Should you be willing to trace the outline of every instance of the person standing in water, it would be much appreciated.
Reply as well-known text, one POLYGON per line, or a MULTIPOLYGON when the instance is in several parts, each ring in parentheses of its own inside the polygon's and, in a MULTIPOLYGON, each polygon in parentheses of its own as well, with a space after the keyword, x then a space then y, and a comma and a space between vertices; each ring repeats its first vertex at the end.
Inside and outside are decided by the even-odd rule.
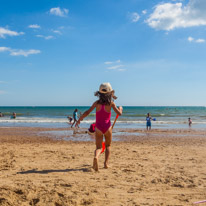
POLYGON ((188 118, 188 124, 190 128, 192 124, 192 122, 191 118, 188 118))
POLYGON ((146 122, 146 128, 147 130, 151 130, 151 122, 152 118, 150 114, 151 113, 147 113, 146 122))
POLYGON ((96 150, 94 151, 93 168, 96 172, 99 169, 98 164, 98 159, 101 153, 102 148, 103 136, 105 137, 105 148, 106 146, 105 157, 104 168, 108 169, 108 163, 111 151, 112 132, 111 119, 111 109, 113 109, 117 115, 121 115, 122 113, 123 108, 121 107, 117 108, 117 107, 113 101, 118 98, 114 95, 115 91, 112 88, 110 84, 111 83, 104 83, 99 86, 99 91, 95 92, 95 97, 96 95, 99 99, 93 103, 93 105, 85 112, 83 114, 79 119, 76 124, 76 126, 78 126, 82 120, 86 117, 95 109, 96 109, 96 123, 95 127, 96 145, 96 150))
POLYGON ((73 113, 73 117, 74 121, 72 125, 71 124, 71 128, 72 128, 74 124, 78 121, 78 109, 75 109, 73 113))
POLYGON ((17 113, 13 112, 11 118, 12 119, 16 119, 16 114, 17 113))

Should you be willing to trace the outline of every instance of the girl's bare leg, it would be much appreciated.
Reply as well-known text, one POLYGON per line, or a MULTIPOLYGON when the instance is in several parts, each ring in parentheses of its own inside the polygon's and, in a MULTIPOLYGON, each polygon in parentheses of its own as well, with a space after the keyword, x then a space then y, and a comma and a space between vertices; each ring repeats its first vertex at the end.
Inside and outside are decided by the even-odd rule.
POLYGON ((95 171, 98 171, 98 160, 100 153, 101 155, 102 146, 103 138, 103 134, 99 129, 95 128, 96 144, 96 149, 94 153, 93 168, 95 171))
POLYGON ((105 134, 104 133, 105 137, 105 148, 106 146, 105 157, 104 168, 108 168, 109 167, 108 164, 109 159, 111 151, 111 147, 112 135, 112 128, 111 126, 105 134))

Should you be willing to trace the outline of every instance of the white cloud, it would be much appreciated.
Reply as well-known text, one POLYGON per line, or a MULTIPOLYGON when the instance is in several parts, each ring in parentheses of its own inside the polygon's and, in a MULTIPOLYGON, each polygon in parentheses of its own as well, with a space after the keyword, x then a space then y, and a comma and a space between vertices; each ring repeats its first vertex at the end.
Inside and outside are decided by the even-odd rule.
POLYGON ((26 57, 32 54, 38 54, 42 52, 39 50, 35 50, 33 49, 29 50, 25 50, 19 49, 21 50, 12 50, 10 54, 10 55, 15 56, 25 56, 26 57))
POLYGON ((138 13, 136 12, 132 12, 134 13, 130 13, 130 18, 131 22, 136 23, 138 21, 140 17, 138 13))
POLYGON ((47 40, 55 38, 54 37, 50 35, 51 36, 45 36, 46 41, 47 40))
POLYGON ((50 35, 51 36, 38 35, 36 35, 36 37, 43 38, 47 40, 52 39, 55 37, 50 35))
POLYGON ((108 61, 104 62, 104 64, 109 65, 109 64, 120 63, 121 61, 122 60, 117 60, 115 61, 111 62, 113 61, 108 61))
POLYGON ((11 56, 21 56, 21 55, 26 57, 32 54, 37 54, 42 52, 39 50, 29 49, 31 50, 26 50, 18 49, 20 50, 14 49, 12 49, 8 47, 0 47, 0 52, 2 52, 9 51, 11 56))
POLYGON ((50 14, 62 17, 68 16, 66 15, 70 12, 69 11, 68 9, 62 9, 59 7, 55 7, 57 8, 51 8, 50 10, 50 14))
POLYGON ((110 66, 105 69, 109 70, 122 71, 124 71, 127 69, 121 68, 125 66, 119 63, 121 63, 121 60, 117 60, 115 61, 108 61, 104 62, 104 64, 110 66))
POLYGON ((118 71, 126 71, 126 69, 118 69, 118 71))
POLYGON ((114 66, 108 67, 107 69, 111 70, 115 70, 124 66, 125 65, 116 65, 114 66))
POLYGON ((160 30, 165 30, 169 31, 174 29, 177 28, 184 28, 196 26, 206 25, 206 1, 204 0, 189 0, 188 4, 184 6, 183 3, 163 3, 156 5, 154 11, 146 21, 150 27, 160 30))
POLYGON ((205 41, 205 39, 197 39, 196 42, 199 43, 204 43, 205 41))
POLYGON ((0 47, 0 52, 9 51, 11 49, 8 47, 0 47))
POLYGON ((109 65, 109 64, 113 64, 113 62, 107 61, 108 62, 104 62, 104 64, 109 65))
POLYGON ((0 38, 6 38, 6 36, 18 36, 24 34, 24 32, 20 32, 12 31, 6 28, 0 27, 0 38))
POLYGON ((188 37, 188 41, 191 42, 201 43, 205 43, 205 39, 195 39, 192 37, 188 37))
POLYGON ((190 42, 194 41, 194 38, 190 37, 188 37, 188 41, 190 42))
POLYGON ((61 35, 63 33, 61 31, 57 30, 52 30, 53 32, 61 35))
POLYGON ((147 10, 143 10, 142 13, 143 14, 145 14, 143 15, 147 14, 147 10))
POLYGON ((29 25, 28 28, 36 29, 40 29, 41 27, 39 25, 35 24, 31 25, 29 25))
POLYGON ((44 35, 36 35, 36 37, 40 38, 44 38, 44 35))

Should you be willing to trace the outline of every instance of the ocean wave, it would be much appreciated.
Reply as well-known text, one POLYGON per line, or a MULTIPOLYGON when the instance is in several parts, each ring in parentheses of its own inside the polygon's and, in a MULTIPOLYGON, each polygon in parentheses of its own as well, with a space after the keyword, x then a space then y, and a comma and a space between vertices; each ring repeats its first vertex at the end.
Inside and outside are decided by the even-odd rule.
MULTIPOLYGON (((129 117, 142 117, 146 118, 147 114, 135 114, 123 113, 123 115, 122 116, 126 118, 129 117)), ((174 117, 177 115, 167 114, 162 113, 160 114, 152 114, 152 117, 164 117, 162 116, 167 117, 174 117)))
MULTIPOLYGON (((13 112, 3 112, 3 114, 5 117, 9 116, 9 117, 13 115, 13 112)), ((17 116, 23 116, 23 114, 21 113, 16 113, 17 116)))

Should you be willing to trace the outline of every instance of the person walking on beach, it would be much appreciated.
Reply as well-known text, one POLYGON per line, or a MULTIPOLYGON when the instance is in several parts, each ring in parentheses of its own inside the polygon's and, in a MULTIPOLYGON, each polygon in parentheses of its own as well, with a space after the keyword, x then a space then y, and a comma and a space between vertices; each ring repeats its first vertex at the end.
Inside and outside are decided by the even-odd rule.
POLYGON ((150 114, 151 113, 147 113, 146 122, 146 128, 147 130, 151 130, 151 122, 152 118, 150 114))
POLYGON ((99 86, 99 91, 95 92, 95 97, 96 95, 99 99, 93 103, 93 105, 86 111, 83 114, 79 119, 76 124, 76 126, 78 126, 82 120, 86 117, 96 108, 96 126, 95 130, 96 142, 96 150, 94 151, 93 168, 96 171, 98 171, 98 159, 101 153, 102 148, 103 136, 105 137, 105 148, 106 146, 105 157, 104 168, 108 169, 108 163, 111 151, 112 132, 111 121, 111 108, 114 110, 117 115, 122 115, 122 110, 124 109, 120 106, 118 109, 117 107, 113 101, 118 98, 114 95, 115 91, 112 88, 110 84, 111 83, 104 83, 99 86))
POLYGON ((4 117, 4 116, 2 112, 0 112, 0 117, 4 117))
POLYGON ((78 118, 78 109, 75 109, 73 113, 73 117, 74 121, 72 125, 71 126, 72 129, 73 125, 77 122, 78 118))

